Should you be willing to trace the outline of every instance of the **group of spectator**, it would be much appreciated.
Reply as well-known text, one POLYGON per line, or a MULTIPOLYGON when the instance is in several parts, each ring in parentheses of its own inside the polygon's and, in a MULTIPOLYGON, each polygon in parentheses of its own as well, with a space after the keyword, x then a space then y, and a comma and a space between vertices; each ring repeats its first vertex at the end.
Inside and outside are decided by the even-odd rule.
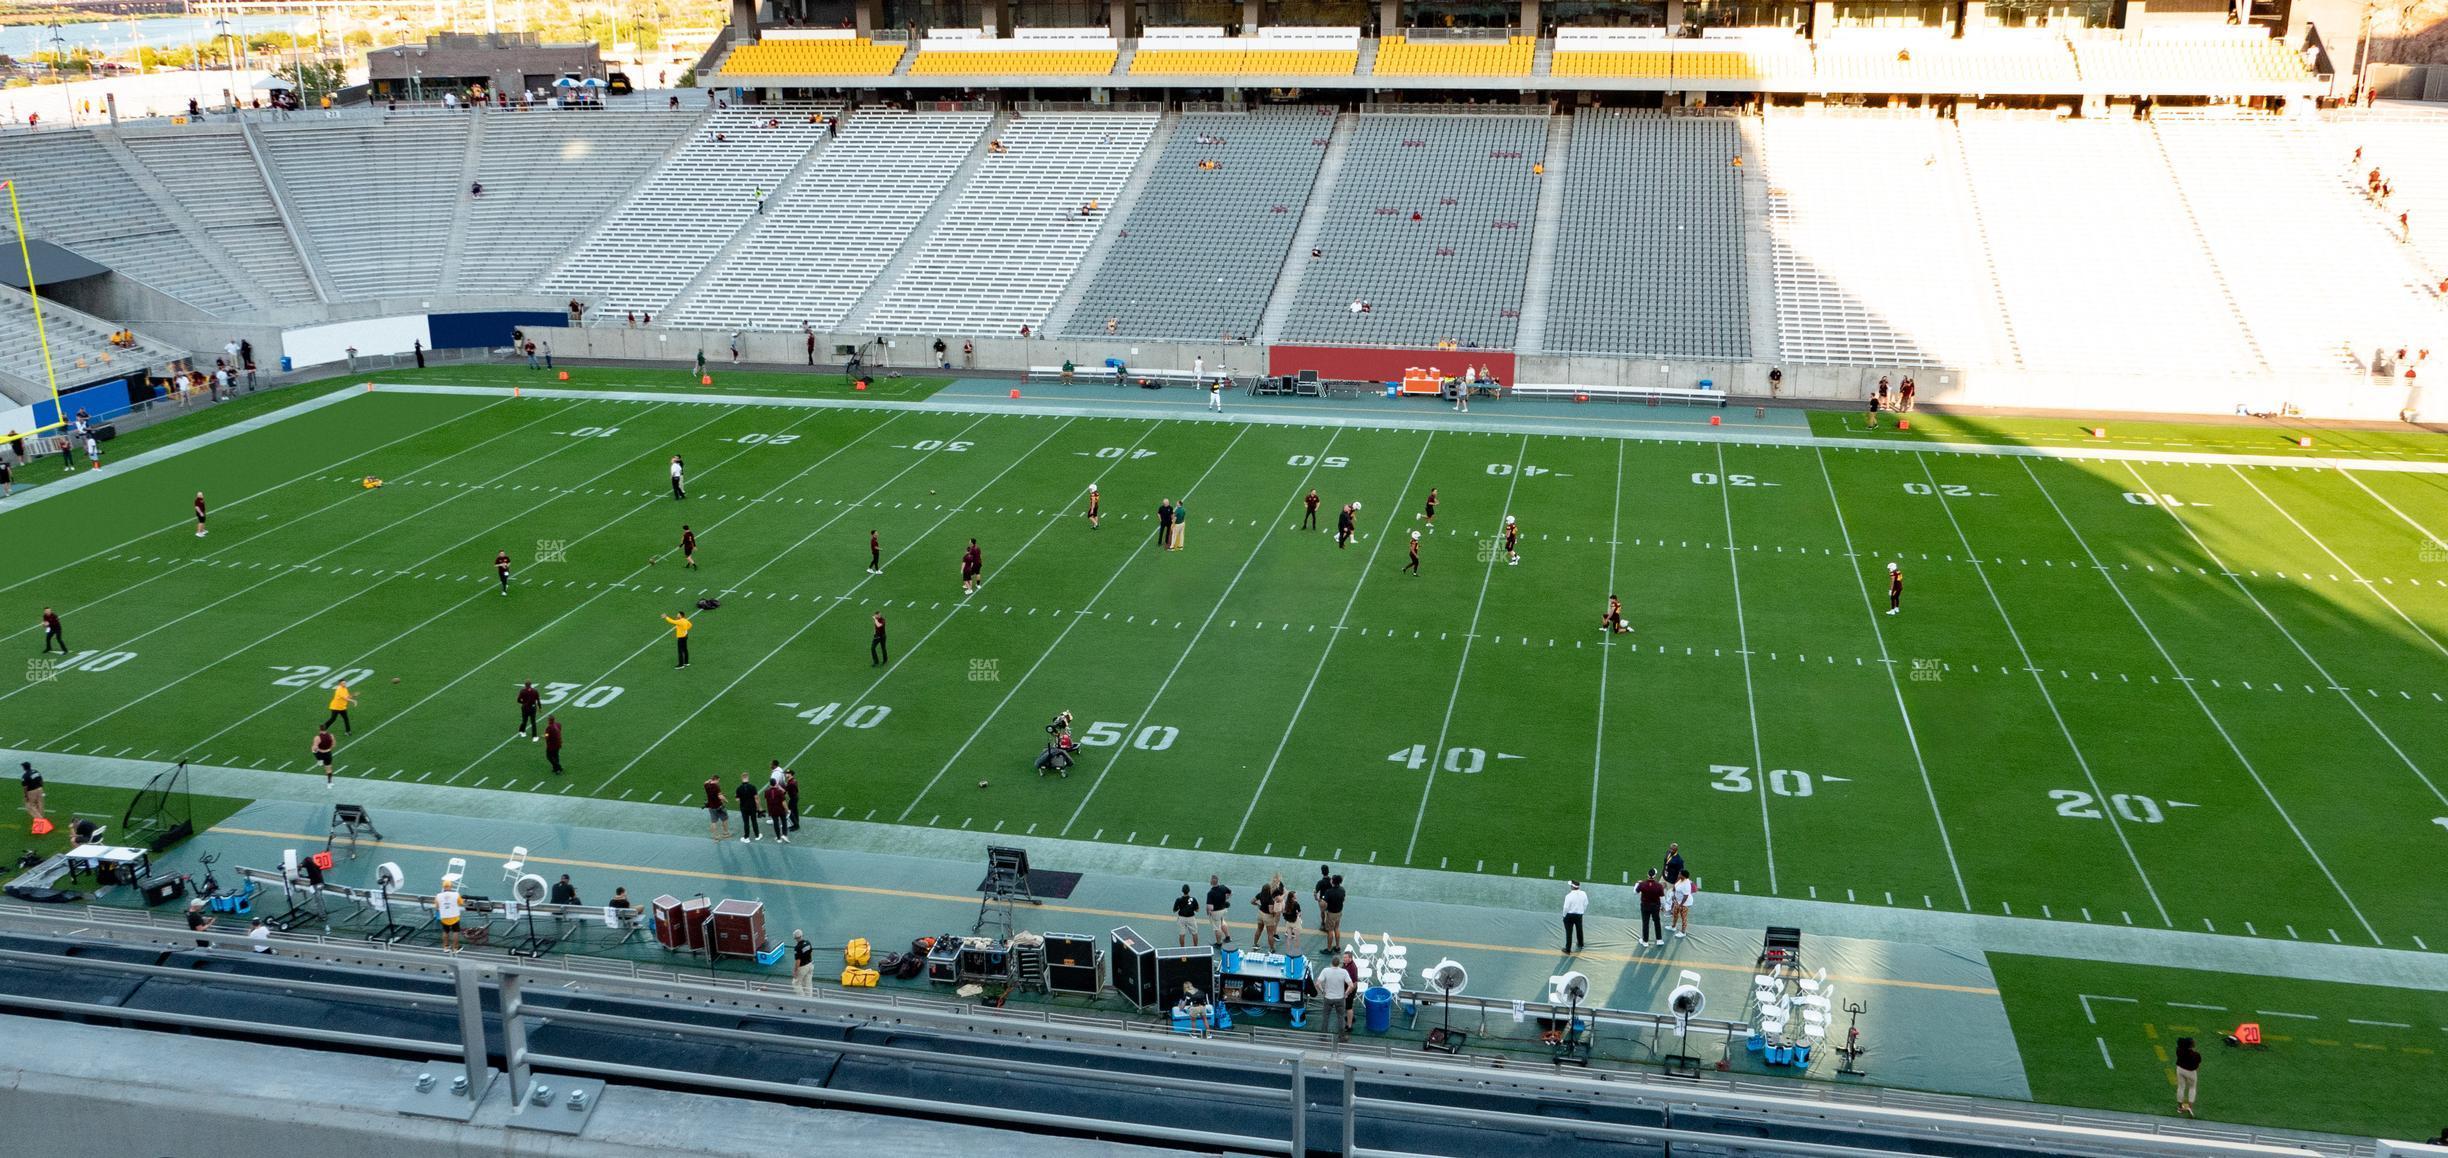
MULTIPOLYGON (((1341 875, 1321 863, 1318 878, 1309 893, 1309 909, 1279 873, 1273 874, 1249 902, 1254 911, 1251 948, 1300 954, 1304 933, 1303 920, 1313 910, 1325 952, 1332 954, 1342 947, 1340 928, 1348 895, 1341 875)), ((1234 890, 1211 873, 1203 907, 1191 884, 1184 884, 1171 909, 1179 926, 1177 945, 1188 946, 1200 940, 1202 920, 1212 943, 1219 948, 1234 942, 1230 929, 1234 890)))
MULTIPOLYGON (((1636 947, 1664 946, 1669 934, 1678 940, 1687 936, 1689 911, 1698 890, 1697 880, 1689 873, 1677 843, 1670 843, 1659 867, 1648 870, 1644 878, 1633 886, 1639 901, 1641 928, 1636 947)), ((1584 926, 1590 898, 1579 881, 1569 881, 1561 906, 1564 941, 1563 952, 1568 956, 1586 948, 1584 926)))

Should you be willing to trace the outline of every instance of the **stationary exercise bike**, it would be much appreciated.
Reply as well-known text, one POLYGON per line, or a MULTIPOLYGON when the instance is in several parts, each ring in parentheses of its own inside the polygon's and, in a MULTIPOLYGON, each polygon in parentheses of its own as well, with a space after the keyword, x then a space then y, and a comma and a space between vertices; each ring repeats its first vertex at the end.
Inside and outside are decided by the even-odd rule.
POLYGON ((1858 1061, 1867 1048, 1860 1043, 1859 1016, 1867 1011, 1866 1002, 1862 1003, 1846 1000, 1842 1007, 1850 1016, 1845 1042, 1835 1051, 1842 1060, 1837 1073, 1850 1076, 1867 1076, 1865 1071, 1859 1068, 1858 1061))

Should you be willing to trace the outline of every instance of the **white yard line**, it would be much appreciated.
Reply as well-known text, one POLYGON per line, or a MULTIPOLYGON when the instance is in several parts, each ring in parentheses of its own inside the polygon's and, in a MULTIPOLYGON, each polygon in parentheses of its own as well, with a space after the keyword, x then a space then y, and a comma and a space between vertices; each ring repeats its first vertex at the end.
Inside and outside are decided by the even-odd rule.
MULTIPOLYGON (((640 749, 632 758, 605 781, 603 787, 608 787, 691 723, 707 708, 723 700, 744 681, 837 609, 847 605, 851 601, 846 598, 827 602, 801 626, 744 669, 718 692, 686 715, 652 743, 640 749)), ((950 506, 926 530, 909 540, 913 544, 922 541, 967 509, 1012 470, 1018 467, 1076 420, 1065 419, 1027 450, 1018 455, 1005 467, 983 483, 966 498, 950 506)), ((840 513, 816 527, 743 578, 743 583, 848 516, 861 505, 933 457, 929 454, 919 456, 852 505, 846 506, 840 513)), ((870 573, 851 584, 850 596, 880 575, 870 573)), ((964 436, 988 418, 980 416, 957 433, 964 436)), ((890 557, 896 562, 916 547, 904 546, 890 557)))
MULTIPOLYGON (((1804 432, 1783 433, 1727 427, 1680 430, 1640 427, 1614 428, 1489 417, 1483 421, 1475 415, 1466 433, 1601 438, 1716 445, 1750 445, 2103 461, 2185 462, 2212 465, 2237 464, 2448 475, 2448 462, 2432 462, 2095 447, 1886 441, 1860 438, 1825 438, 1804 432)), ((940 396, 918 401, 829 399, 758 395, 683 395, 653 391, 600 391, 526 387, 524 396, 554 399, 605 399, 796 408, 855 409, 898 409, 1010 416, 1193 420, 1185 415, 1156 414, 1109 405, 1050 405, 940 396)), ((1235 424, 1389 430, 1417 433, 1431 428, 1405 418, 1326 414, 1313 407, 1282 413, 1238 411, 1229 420, 1235 424)), ((382 385, 382 391, 482 397, 499 396, 505 388, 416 383, 382 385)))
POLYGON ((2448 543, 2444 543, 2439 537, 2348 471, 2340 470, 2339 474, 2352 482, 2393 514, 2423 535, 2426 541, 2437 549, 2448 549, 2448 543))
MULTIPOLYGON (((2027 462, 2024 467, 2038 490, 2081 547, 2094 570, 2098 572, 2143 632, 2153 647, 2212 726, 2235 759, 2253 781, 2375 944, 2385 944, 2360 910, 2233 737, 2224 726, 2191 679, 2162 642, 2083 535, 2027 462)), ((2141 483, 2142 489, 2149 491, 2148 483, 2141 483)))
POLYGON ((2240 470, 2231 466, 2230 471, 2241 481, 2348 574, 2354 580, 2398 616, 2410 628, 2444 656, 2448 656, 2448 648, 2402 610, 2375 584, 2366 578, 2350 563, 2344 559, 2240 470))
MULTIPOLYGON (((1069 620, 1036 660, 913 798, 895 819, 895 823, 906 823, 915 809, 975 743, 1049 658, 1056 654, 1061 644, 1137 559, 1147 555, 1149 548, 1144 545, 1140 548, 1131 550, 1121 564, 1069 620)), ((1183 494, 1186 499, 1201 487, 1253 427, 1244 423, 1238 426, 1234 437, 1183 494)))
MULTIPOLYGON (((486 595, 489 589, 479 586, 476 591, 451 604, 427 619, 367 649, 342 666, 344 668, 364 666, 366 662, 385 649, 460 610, 486 595)), ((189 747, 200 747, 211 740, 219 737, 282 705, 296 697, 298 693, 294 691, 284 695, 280 695, 248 714, 230 722, 212 734, 190 744, 189 747)), ((583 542, 613 525, 632 515, 637 511, 651 504, 650 500, 604 523, 571 541, 572 543, 583 542)), ((419 706, 440 692, 436 691, 411 704, 406 708, 369 728, 369 736, 378 731, 393 720, 419 706)), ((525 510, 507 520, 503 520, 504 524, 523 518, 561 497, 565 497, 565 492, 542 500, 532 505, 525 510)), ((726 411, 690 430, 689 435, 737 411, 726 411)), ((477 537, 472 536, 438 554, 455 550, 477 541, 477 537)), ((600 478, 616 470, 629 469, 631 465, 624 463, 600 473, 594 478, 600 478)), ((347 598, 352 599, 373 589, 374 584, 347 598)), ((450 682, 454 684, 467 677, 468 672, 450 682)), ((479 488, 470 488, 460 493, 472 493, 479 488)), ((707 469, 714 469, 720 465, 719 463, 707 469)), ((421 560, 417 566, 423 566, 421 560)), ((315 616, 305 617, 310 619, 315 616)), ((595 480, 589 479, 589 483, 595 480)))
MULTIPOLYGON (((1929 467, 1929 459, 1920 460, 1932 494, 1938 496, 1940 505, 1964 550, 2018 652, 2024 668, 2042 698, 2096 800, 2105 801, 2109 799, 2053 695, 1996 588, 1946 494, 1929 467)), ((2173 921, 2113 807, 2101 810, 2166 927, 2174 928, 2173 921)))
POLYGON ((1733 525, 1730 488, 1725 481, 1727 469, 1723 447, 1717 449, 1718 480, 1728 541, 1727 554, 1730 571, 1730 585, 1738 627, 1738 648, 1744 680, 1750 734, 1754 750, 1754 763, 1763 832, 1764 851, 1771 896, 1779 891, 1768 797, 1768 772, 1760 733, 1751 650, 1749 646, 1739 567, 1740 551, 1733 525))
MULTIPOLYGON (((1611 636, 1602 649, 1597 702, 1597 721, 1594 733, 1593 768, 1586 845, 1585 877, 1595 877, 1595 850, 1603 760, 1603 743, 1608 695, 1608 680, 1614 643, 1611 636)), ((1612 594, 1615 590, 1620 533, 1620 521, 1624 467, 1624 447, 1619 442, 1612 518, 1609 541, 1610 547, 1606 590, 1612 594)))
MULTIPOLYGON (((345 388, 119 461, 108 473, 114 477, 147 465, 167 460, 359 395, 360 389, 345 388)), ((219 509, 230 509, 355 460, 387 450, 404 442, 482 413, 510 401, 506 398, 417 430, 378 446, 306 471, 284 481, 221 505, 219 509)), ((0 587, 2 594, 188 524, 192 517, 182 517, 161 527, 0 587)), ((97 472, 88 470, 69 480, 41 486, 24 495, 10 497, 0 511, 16 509, 102 481, 97 472)), ((28 465, 44 461, 36 456, 28 465)))
MULTIPOLYGON (((1145 720, 1153 714, 1163 695, 1222 610, 1250 566, 1274 537, 1271 529, 1282 522, 1312 483, 1316 473, 1342 431, 1338 430, 1329 435, 1298 483, 1288 494, 1283 506, 1271 519, 1252 548, 1171 668, 1135 720, 1145 720)), ((1128 745, 1116 745, 1112 756, 1105 760, 1058 835, 1067 835, 1113 770, 1126 756, 1128 745)), ((1389 511, 1387 517, 1390 528, 1392 516, 1389 511)))
MULTIPOLYGON (((210 668, 228 662, 245 652, 372 591, 376 585, 364 585, 314 611, 295 617, 272 631, 203 665, 192 668, 159 687, 101 715, 52 741, 56 744, 180 684, 210 668)), ((121 645, 139 640, 296 572, 306 564, 273 570, 263 579, 188 612, 174 619, 121 641, 121 645)), ((309 559, 308 564, 338 553, 363 541, 389 532, 397 527, 480 491, 481 486, 461 490, 442 501, 351 539, 309 559)), ((572 439, 571 444, 522 462, 489 479, 488 483, 534 465, 541 460, 582 444, 572 439)), ((418 561, 417 567, 475 541, 472 537, 418 561)), ((547 414, 533 421, 540 422, 552 417, 547 414)), ((275 703, 289 697, 276 697, 275 703)))
MULTIPOLYGON (((1877 645, 1880 665, 1887 673, 1902 725, 1940 837, 1964 906, 1968 912, 1971 907, 1967 886, 1952 846, 1946 823, 1924 755, 1918 744, 1917 735, 1893 660, 1867 583, 1857 579, 1856 584, 1877 645)), ((1815 452, 1848 557, 1860 559, 1852 540, 1823 450, 1815 452)))
MULTIPOLYGON (((296 520, 287 522, 275 523, 238 540, 220 542, 204 554, 177 561, 174 565, 135 583, 117 586, 100 596, 73 609, 71 613, 96 607, 114 598, 137 590, 149 584, 165 579, 177 577, 198 565, 212 565, 213 561, 263 537, 291 528, 296 525, 296 520)), ((545 414, 531 421, 438 458, 432 459, 392 477, 392 481, 405 482, 442 465, 554 417, 554 414, 545 414)), ((309 473, 299 475, 264 491, 260 491, 248 498, 258 497, 280 487, 318 477, 322 471, 329 470, 328 466, 309 473)), ((368 493, 363 487, 343 494, 338 503, 347 503, 360 500, 368 493)), ((165 533, 173 529, 184 527, 193 520, 191 515, 155 534, 165 533)), ((428 432, 438 427, 429 427, 422 431, 406 436, 393 443, 428 432)), ((332 516, 338 514, 328 508, 312 517, 332 516)), ((216 506, 209 508, 217 513, 228 508, 216 506)), ((488 406, 469 413, 480 413, 493 407, 488 406)), ((233 507, 247 500, 242 499, 227 505, 233 507)), ((333 552, 326 552, 314 558, 320 559, 333 552)), ((405 518, 393 522, 404 522, 405 518)), ((88 556, 88 561, 95 556, 88 556)), ((132 543, 138 540, 128 540, 132 543)))
MULTIPOLYGON (((1351 611, 1385 544, 1396 537, 1390 534, 1381 536, 1372 547, 1341 613, 1330 629, 1326 646, 1322 652, 1253 794, 1227 846, 1227 850, 1236 849, 1268 786, 1335 647, 1345 630, 1351 611)), ((1386 504, 1389 512, 1399 510, 1402 497, 1410 494, 1418 471, 1435 436, 1433 431, 1423 439, 1420 451, 1394 500, 1386 504)))
MULTIPOLYGON (((2313 655, 2266 605, 2250 589, 2243 580, 2183 517, 2165 504, 2157 504, 2156 508, 2168 514, 2202 552, 2268 620, 2313 669, 2370 728, 2441 803, 2448 804, 2448 797, 2361 705, 2354 697, 2313 655)), ((2150 486, 2130 463, 2127 470, 2146 491, 2150 486)))
MULTIPOLYGON (((399 711, 388 716, 368 730, 370 736, 488 668, 600 599, 626 587, 630 581, 652 565, 641 565, 614 581, 604 584, 600 590, 483 660, 470 666, 459 675, 399 711)), ((890 424, 897 416, 864 431, 823 456, 781 485, 786 485, 843 453, 890 424)), ((669 501, 659 493, 653 498, 640 502, 604 526, 609 526, 650 507, 669 501)), ((724 523, 754 508, 754 502, 740 506, 708 526, 701 536, 711 534, 724 523)), ((737 447, 721 462, 712 463, 697 473, 701 476, 714 471, 747 451, 745 447, 737 447)), ((573 695, 583 695, 596 685, 582 685, 573 695)), ((784 433, 797 428, 803 419, 784 427, 784 433)), ((737 411, 727 409, 716 421, 737 411)), ((498 744, 487 756, 499 751, 503 744, 498 744)), ((579 540, 600 532, 601 526, 579 540)), ((473 763, 460 774, 473 768, 473 763)))
MULTIPOLYGON (((1498 564, 1492 557, 1483 569, 1482 581, 1471 619, 1464 635, 1461 655, 1435 745, 1431 751, 1428 772, 1404 857, 1406 866, 1413 861, 1426 812, 1449 739, 1451 722, 1464 683, 1471 651, 1475 642, 1487 592, 1498 564)), ((1499 511, 1511 511, 1529 444, 1529 436, 1525 435, 1512 471, 1508 475, 1507 493, 1499 511)))
MULTIPOLYGON (((936 634, 959 618, 959 612, 966 604, 956 604, 950 612, 938 618, 920 638, 897 658, 888 662, 840 713, 827 720, 807 742, 785 762, 785 768, 793 768, 801 761, 844 720, 868 704, 878 688, 909 659, 919 653, 936 634)), ((1003 566, 1009 567, 1026 553, 1044 535, 1068 519, 1085 517, 1072 511, 1060 511, 1045 519, 1038 529, 1016 550, 1004 559, 1003 566)), ((1162 426, 1163 422, 1148 422, 1139 437, 1128 446, 1121 457, 1124 461, 1162 426)), ((1101 472, 1106 469, 1100 460, 1092 470, 1101 472)), ((1077 420, 1065 419, 1064 428, 1077 420)))

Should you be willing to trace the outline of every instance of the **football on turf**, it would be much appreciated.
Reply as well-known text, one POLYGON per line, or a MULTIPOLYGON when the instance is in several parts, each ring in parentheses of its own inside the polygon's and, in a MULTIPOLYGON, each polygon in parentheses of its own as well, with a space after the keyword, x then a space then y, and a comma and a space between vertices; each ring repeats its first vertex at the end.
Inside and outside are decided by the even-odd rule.
POLYGON ((391 678, 391 683, 395 685, 401 683, 401 677, 395 676, 391 678))
POLYGON ((650 556, 646 564, 650 566, 658 564, 659 562, 659 556, 650 556))
POLYGON ((982 789, 988 787, 989 781, 983 779, 978 782, 978 787, 982 789))

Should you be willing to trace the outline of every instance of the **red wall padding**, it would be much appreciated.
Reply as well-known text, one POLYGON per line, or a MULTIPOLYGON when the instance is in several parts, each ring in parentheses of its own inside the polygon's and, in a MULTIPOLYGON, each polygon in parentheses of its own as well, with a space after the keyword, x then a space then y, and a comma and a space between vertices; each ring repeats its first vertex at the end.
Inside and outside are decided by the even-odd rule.
POLYGON ((1501 382, 1515 382, 1515 355, 1510 352, 1485 349, 1438 350, 1434 349, 1306 346, 1275 345, 1269 349, 1269 373, 1273 375, 1294 374, 1304 370, 1316 370, 1325 379, 1372 381, 1398 381, 1409 367, 1437 367, 1448 376, 1460 376, 1464 366, 1487 366, 1501 382))

